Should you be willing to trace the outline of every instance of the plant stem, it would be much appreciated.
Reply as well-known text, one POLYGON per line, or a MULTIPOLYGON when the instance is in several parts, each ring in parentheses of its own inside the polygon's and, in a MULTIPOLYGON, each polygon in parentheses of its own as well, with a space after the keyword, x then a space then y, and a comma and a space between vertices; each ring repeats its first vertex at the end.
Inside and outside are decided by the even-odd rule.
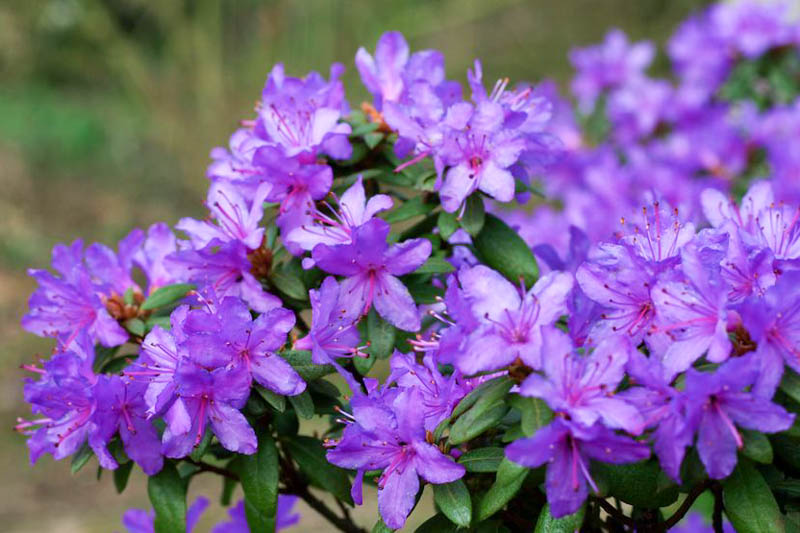
POLYGON ((711 489, 714 496, 714 506, 712 518, 712 522, 715 533, 723 533, 723 522, 722 518, 723 506, 722 490, 720 484, 715 483, 711 489))
POLYGON ((615 520, 620 523, 634 530, 636 529, 636 522, 631 518, 625 515, 604 499, 596 498, 596 500, 601 508, 615 520))
POLYGON ((201 471, 209 472, 214 473, 227 478, 231 479, 235 481, 239 481, 239 476, 233 472, 224 468, 219 467, 206 463, 202 461, 196 461, 188 457, 184 459, 190 463, 200 468, 201 471))
POLYGON ((664 522, 665 530, 673 527, 684 517, 698 497, 707 489, 711 486, 711 482, 707 480, 693 487, 681 505, 671 517, 664 522))

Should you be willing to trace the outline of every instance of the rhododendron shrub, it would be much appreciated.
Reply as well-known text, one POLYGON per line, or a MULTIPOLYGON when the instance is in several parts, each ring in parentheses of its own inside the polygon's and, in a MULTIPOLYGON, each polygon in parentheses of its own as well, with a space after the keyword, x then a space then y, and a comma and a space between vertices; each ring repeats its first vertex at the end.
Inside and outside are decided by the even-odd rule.
POLYGON ((134 230, 114 247, 80 242, 54 247, 51 270, 30 270, 38 283, 21 326, 54 342, 52 356, 28 365, 24 394, 33 414, 18 420, 34 463, 44 454, 71 459, 73 473, 95 458, 122 493, 134 467, 146 473, 153 510, 131 509, 122 520, 127 530, 181 533, 192 530, 209 500, 186 501, 187 489, 197 475, 220 475, 224 506, 243 494, 214 532, 275 531, 299 522, 292 505, 300 499, 341 531, 366 531, 349 508, 377 499, 374 531, 402 529, 429 484, 435 506, 417 531, 639 531, 692 530, 782 531, 800 527, 800 429, 800 178, 800 15, 787 3, 742 1, 717 4, 683 22, 666 45, 675 76, 661 80, 647 74, 657 48, 612 30, 602 43, 573 51, 572 102, 548 82, 485 81, 479 61, 466 73, 466 84, 445 78, 444 56, 436 50, 412 51, 401 33, 384 33, 373 49, 359 48, 354 63, 372 100, 351 107, 340 80, 342 64, 297 78, 278 64, 271 71, 254 112, 210 158, 206 217, 134 230), (713 504, 707 515, 687 514, 704 494, 713 504))

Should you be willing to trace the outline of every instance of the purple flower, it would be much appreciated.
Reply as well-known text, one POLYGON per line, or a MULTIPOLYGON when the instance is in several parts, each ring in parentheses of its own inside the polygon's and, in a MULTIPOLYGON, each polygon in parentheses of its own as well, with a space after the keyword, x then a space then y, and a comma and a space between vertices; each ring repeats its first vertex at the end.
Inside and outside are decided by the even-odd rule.
POLYGON ((424 425, 425 430, 433 432, 441 421, 448 418, 457 404, 469 391, 457 372, 448 377, 442 376, 431 355, 424 356, 422 364, 417 363, 413 354, 405 354, 395 351, 390 359, 391 373, 386 380, 387 384, 394 383, 403 388, 415 387, 420 390, 422 402, 419 408, 423 411, 424 425))
POLYGON ((289 363, 275 353, 285 344, 287 335, 295 323, 294 313, 281 307, 271 309, 254 319, 246 305, 239 298, 225 297, 211 311, 202 308, 189 311, 183 326, 183 331, 187 338, 180 345, 190 359, 204 367, 211 368, 226 366, 243 368, 256 382, 278 394, 292 396, 302 393, 306 384, 289 363))
POLYGON ((365 315, 374 303, 377 312, 390 323, 403 330, 414 331, 420 329, 420 316, 413 299, 404 284, 396 277, 411 273, 424 263, 431 253, 431 242, 423 238, 409 240, 390 246, 386 242, 390 229, 390 225, 380 219, 372 219, 355 230, 352 244, 333 245, 319 244, 313 249, 312 256, 318 267, 326 272, 347 277, 341 284, 344 304, 360 310, 365 315))
POLYGON ((374 96, 379 110, 383 101, 397 101, 400 97, 404 88, 403 71, 409 59, 409 47, 402 34, 398 32, 387 32, 382 35, 378 41, 374 58, 362 47, 356 52, 355 63, 363 83, 374 96))
MULTIPOLYGON (((393 204, 392 198, 384 194, 375 195, 367 201, 362 178, 360 174, 355 183, 344 192, 338 202, 338 210, 326 203, 323 208, 313 210, 311 222, 303 224, 293 230, 286 236, 285 240, 298 246, 303 250, 310 251, 318 244, 324 244, 331 245, 352 243, 354 230, 373 218, 377 213, 391 208, 393 204)), ((313 266, 313 260, 308 259, 303 262, 305 267, 313 266)))
POLYGON ((467 376, 480 371, 497 369, 508 365, 518 358, 533 368, 540 368, 542 364, 542 331, 553 325, 566 310, 566 300, 573 287, 573 276, 567 273, 553 272, 543 275, 527 293, 513 285, 498 273, 482 265, 458 271, 457 278, 464 301, 469 307, 478 324, 464 340, 463 351, 453 363, 467 376))
POLYGON ((737 461, 737 449, 742 449, 743 441, 736 426, 768 433, 784 431, 792 425, 795 416, 767 399, 743 390, 755 383, 759 373, 759 363, 753 354, 731 359, 722 365, 714 373, 703 373, 689 368, 686 377, 686 389, 689 400, 689 407, 698 429, 697 448, 700 457, 711 479, 723 479, 732 473, 737 461))
POLYGON ((760 373, 753 391, 767 398, 772 397, 780 381, 786 363, 797 372, 800 372, 800 308, 800 272, 793 271, 782 274, 775 285, 767 291, 762 298, 751 298, 743 304, 740 309, 744 325, 757 346, 755 355, 760 362, 760 373))
MULTIPOLYGON (((279 494, 278 499, 276 517, 276 531, 284 530, 300 522, 301 515, 293 509, 299 498, 291 495, 279 494)), ((250 533, 250 529, 247 523, 244 504, 244 500, 240 500, 236 505, 229 509, 228 513, 230 521, 217 524, 212 530, 212 533, 250 533)))
POLYGON ((239 241, 252 250, 260 248, 265 230, 259 226, 263 213, 263 204, 270 191, 270 184, 262 183, 249 200, 244 197, 239 189, 229 182, 218 180, 211 183, 205 204, 216 224, 189 218, 182 219, 175 227, 190 236, 192 248, 200 249, 206 246, 213 240, 217 239, 222 242, 239 241))
POLYGON ((250 393, 251 376, 243 365, 231 368, 221 367, 209 370, 188 359, 183 359, 175 372, 175 394, 176 398, 164 416, 167 425, 162 438, 162 450, 165 456, 173 458, 186 457, 202 441, 209 423, 223 447, 231 451, 244 454, 251 454, 256 451, 257 441, 255 433, 239 409, 243 407, 250 393))
POLYGON ((38 417, 29 421, 19 419, 14 429, 30 437, 27 442, 30 453, 31 463, 35 463, 42 454, 50 452, 57 461, 76 452, 86 442, 96 404, 91 388, 97 379, 91 369, 94 357, 93 344, 84 332, 69 346, 68 351, 57 353, 40 368, 26 365, 25 369, 39 374, 38 381, 27 379, 24 388, 24 398, 38 417))
POLYGON ((419 477, 430 483, 437 484, 453 482, 465 475, 464 467, 445 455, 437 447, 425 441, 424 412, 417 407, 422 403, 422 393, 416 386, 408 389, 396 389, 381 393, 374 391, 368 396, 356 395, 351 402, 353 414, 347 415, 349 423, 339 441, 327 443, 332 447, 327 454, 328 461, 343 468, 357 470, 358 474, 353 487, 354 501, 361 503, 361 485, 364 472, 370 470, 384 470, 378 481, 378 507, 385 524, 392 529, 401 529, 415 503, 415 498, 420 486, 419 477))
POLYGON ((147 475, 152 475, 160 471, 163 465, 163 460, 159 435, 147 415, 147 407, 144 397, 146 384, 135 381, 127 381, 118 376, 100 375, 92 391, 97 406, 93 415, 89 433, 89 443, 97 456, 101 466, 108 469, 116 469, 119 465, 107 448, 108 443, 118 433, 128 456, 139 465, 147 475))
POLYGON ((64 344, 68 345, 82 331, 86 331, 92 339, 98 341, 105 346, 117 346, 127 342, 129 335, 110 315, 98 294, 89 272, 82 262, 82 241, 75 241, 71 246, 57 245, 53 250, 53 267, 61 276, 57 276, 45 270, 30 269, 29 274, 38 282, 39 287, 31 296, 29 302, 30 311, 22 318, 22 327, 31 332, 41 336, 50 336, 65 339, 64 344))
POLYGON ((603 44, 572 50, 569 57, 577 72, 571 86, 583 112, 588 113, 593 107, 596 100, 604 90, 617 88, 643 75, 644 70, 649 66, 655 54, 654 46, 649 42, 629 43, 625 34, 619 30, 612 30, 606 36, 603 44))
POLYGON ((353 376, 339 365, 336 359, 342 357, 367 356, 362 350, 366 347, 360 345, 360 336, 356 326, 361 316, 361 308, 347 305, 342 289, 333 277, 328 276, 322 283, 319 290, 309 290, 309 297, 312 308, 311 328, 308 335, 295 341, 293 348, 297 350, 310 350, 312 354, 312 362, 316 364, 330 364, 337 368, 353 390, 360 390, 360 386, 353 376))
POLYGON ((646 459, 650 454, 649 448, 627 437, 617 435, 599 423, 587 428, 561 418, 556 418, 552 423, 540 429, 531 437, 515 441, 506 448, 507 457, 517 463, 532 468, 546 465, 546 487, 547 499, 554 517, 560 517, 573 513, 579 508, 588 495, 589 485, 596 493, 598 489, 589 471, 589 461, 594 460, 617 464, 636 462, 646 459))
POLYGON ((644 421, 636 408, 622 399, 614 397, 615 390, 624 376, 625 365, 634 349, 626 337, 616 336, 605 339, 587 356, 576 355, 571 341, 568 336, 556 329, 548 329, 543 332, 543 353, 547 354, 543 359, 543 368, 546 378, 536 373, 529 375, 519 388, 520 395, 544 399, 555 412, 566 414, 569 419, 588 428, 600 420, 609 428, 622 429, 636 435, 640 434, 644 428, 644 421))
POLYGON ((319 154, 324 153, 338 159, 347 159, 353 150, 347 139, 351 130, 350 126, 338 121, 347 110, 342 83, 339 79, 345 68, 341 65, 335 64, 331 66, 329 83, 316 72, 311 72, 304 78, 286 77, 282 64, 277 64, 273 68, 263 89, 258 118, 255 127, 255 134, 275 146, 288 158, 297 158, 302 163, 313 163, 319 154))
POLYGON ((626 368, 631 382, 641 386, 634 386, 621 392, 618 396, 638 408, 644 419, 644 426, 657 428, 652 432, 653 449, 659 460, 661 467, 673 480, 680 481, 679 474, 686 448, 692 444, 694 433, 694 428, 689 418, 686 395, 671 386, 675 374, 667 369, 654 357, 648 358, 638 351, 634 350, 630 352, 626 368))
POLYGON ((790 3, 782 1, 767 3, 750 0, 742 0, 737 2, 723 3, 713 6, 710 10, 710 19, 721 38, 748 58, 758 57, 770 48, 790 44, 793 38, 792 29, 790 3))
POLYGON ((252 273, 254 267, 250 260, 250 250, 240 241, 225 242, 215 239, 200 250, 185 249, 168 256, 168 264, 178 279, 213 289, 219 297, 229 296, 242 298, 254 311, 265 312, 280 306, 281 302, 279 298, 264 291, 260 283, 252 273))
POLYGON ((728 358, 732 346, 728 336, 727 288, 721 276, 718 257, 713 265, 705 265, 698 245, 683 248, 681 269, 686 279, 680 281, 666 280, 660 281, 652 288, 652 298, 656 308, 655 329, 668 335, 672 341, 663 356, 664 365, 670 370, 683 371, 704 354, 710 362, 721 362, 728 358))

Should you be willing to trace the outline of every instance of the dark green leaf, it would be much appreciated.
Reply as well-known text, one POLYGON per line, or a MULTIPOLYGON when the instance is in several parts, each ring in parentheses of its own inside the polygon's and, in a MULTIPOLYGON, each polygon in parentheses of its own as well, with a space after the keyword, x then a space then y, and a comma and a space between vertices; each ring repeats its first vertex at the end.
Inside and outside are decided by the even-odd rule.
POLYGON ((94 454, 91 448, 86 441, 79 450, 73 455, 70 468, 73 475, 77 473, 86 465, 89 460, 94 454))
POLYGON ((354 127, 353 128, 350 134, 350 138, 360 137, 377 130, 380 124, 372 122, 368 122, 366 123, 362 123, 354 127))
POLYGON ((449 436, 449 442, 454 445, 458 445, 474 438, 481 434, 488 429, 498 424, 508 412, 509 408, 501 399, 493 403, 486 403, 478 402, 470 409, 458 418, 455 423, 451 426, 449 436))
POLYGON ((775 492, 779 492, 785 494, 791 498, 800 498, 800 480, 792 479, 780 481, 771 486, 775 492))
POLYGON ((550 511, 550 507, 548 503, 542 510, 540 514, 535 528, 534 533, 572 533, 580 530, 583 523, 586 508, 585 503, 576 513, 559 518, 553 517, 550 511))
POLYGON ((179 283, 158 288, 145 300, 141 306, 141 310, 151 310, 173 304, 183 299, 187 293, 195 288, 194 284, 183 283, 179 283))
POLYGON ((669 505, 675 502, 679 495, 679 487, 667 477, 660 468, 657 460, 651 460, 628 464, 617 465, 598 461, 592 464, 592 472, 607 489, 609 494, 618 498, 622 501, 637 507, 652 509, 669 505))
POLYGON ((222 491, 220 497, 220 504, 225 507, 227 507, 231 504, 234 491, 238 483, 239 482, 235 480, 230 477, 224 476, 222 478, 223 486, 222 491))
POLYGON ((274 392, 259 385, 255 385, 254 387, 259 395, 274 409, 279 412, 284 412, 286 404, 286 397, 275 393, 274 392))
POLYGON ((200 461, 207 451, 213 437, 213 431, 206 431, 203 436, 200 442, 193 449, 190 456, 192 460, 196 461, 200 461))
POLYGON ((738 533, 775 533, 785 531, 784 519, 780 511, 773 495, 761 474, 748 460, 742 458, 734 471, 723 483, 723 493, 725 513, 738 533))
POLYGON ((380 359, 384 359, 390 356, 393 351, 396 335, 396 329, 378 315, 374 309, 370 309, 366 321, 367 339, 370 344, 368 352, 380 359))
POLYGON ((439 509, 454 523, 462 527, 468 527, 471 521, 472 509, 470 494, 463 481, 460 479, 450 483, 433 485, 434 496, 434 500, 439 509))
POLYGON ((118 468, 113 471, 113 479, 116 490, 119 494, 123 493, 127 485, 134 462, 129 461, 125 463, 119 464, 118 468))
POLYGON ((468 197, 466 201, 466 205, 464 213, 460 220, 461 225, 471 236, 477 236, 484 226, 486 214, 483 200, 480 194, 475 193, 468 197))
POLYGON ((186 533, 186 492, 187 486, 185 481, 180 476, 174 465, 170 462, 165 462, 164 466, 158 474, 148 477, 148 496, 155 512, 154 529, 156 533, 186 533))
POLYGON ((231 467, 238 473, 245 497, 245 514, 251 531, 274 531, 277 505, 279 476, 278 452, 274 441, 268 429, 259 429, 258 434, 258 448, 255 454, 238 456, 231 467))
POLYGON ((320 365, 314 364, 311 360, 311 352, 299 350, 287 350, 280 354, 283 358, 287 360, 291 365, 306 382, 311 381, 335 372, 334 366, 328 365, 320 365))
POLYGON ((385 525, 382 519, 379 518, 371 530, 371 533, 390 533, 396 531, 385 525))
POLYGON ((282 293, 291 298, 301 301, 306 301, 308 298, 308 293, 302 280, 297 276, 280 270, 276 270, 271 273, 269 277, 271 284, 282 293))
POLYGON ((441 237, 447 241, 458 228, 459 224, 455 214, 443 211, 438 214, 437 223, 441 237))
POLYGON ((392 224, 419 216, 425 215, 429 213, 435 208, 435 204, 425 203, 422 196, 416 196, 401 204, 401 205, 385 214, 383 217, 386 221, 392 224))
POLYGON ((468 451, 458 458, 458 462, 463 465, 468 472, 481 473, 496 472, 500 464, 505 457, 503 448, 495 447, 487 447, 485 448, 479 448, 468 451))
POLYGON ((316 486, 331 493, 340 500, 352 506, 352 499, 350 493, 350 483, 347 472, 331 464, 326 460, 324 448, 319 440, 311 437, 298 436, 287 440, 287 446, 292 458, 298 465, 307 478, 316 486))
POLYGON ((460 528, 452 522, 442 513, 437 513, 422 524, 415 530, 415 533, 456 533, 460 528))
POLYGON ((762 433, 750 430, 740 430, 744 445, 742 452, 745 456, 759 463, 766 464, 772 463, 773 459, 773 451, 769 439, 762 433))
POLYGON ((436 256, 430 256, 426 262, 413 272, 419 274, 439 274, 453 272, 455 269, 452 264, 442 257, 436 256))
POLYGON ((535 398, 516 395, 511 396, 510 404, 515 408, 519 410, 521 414, 521 430, 524 436, 531 436, 540 428, 548 424, 553 419, 553 413, 543 400, 535 398))
POLYGON ((353 357, 352 361, 354 366, 360 375, 364 376, 368 374, 368 373, 374 365, 377 359, 373 354, 369 354, 365 357, 358 356, 353 357))
POLYGON ((104 364, 115 356, 121 347, 119 346, 108 348, 102 346, 98 344, 95 348, 95 357, 93 365, 93 369, 96 373, 100 372, 104 364))
POLYGON ((780 389, 795 401, 800 403, 800 375, 787 367, 783 375, 780 385, 780 389))
POLYGON ((123 325, 128 332, 138 337, 143 337, 146 333, 146 327, 145 323, 141 320, 137 318, 131 318, 124 321, 123 325))
POLYGON ((476 507, 475 520, 479 522, 491 516, 502 508, 517 494, 529 472, 527 468, 516 464, 504 458, 501 463, 498 469, 495 482, 489 489, 479 500, 476 507))
POLYGON ((126 367, 130 364, 130 361, 135 360, 138 356, 132 355, 126 355, 113 358, 105 362, 101 371, 102 373, 111 374, 116 374, 122 371, 126 367))
POLYGON ((170 316, 150 316, 145 322, 146 329, 149 333, 155 326, 159 326, 163 329, 169 331, 171 328, 170 316))
POLYGON ((363 135, 364 142, 370 149, 374 149, 384 139, 385 135, 380 132, 371 132, 363 135))
POLYGON ((304 390, 302 394, 287 397, 297 414, 300 418, 309 419, 313 418, 314 414, 314 403, 308 390, 304 390))
POLYGON ((475 404, 479 399, 483 399, 488 402, 492 402, 506 395, 514 383, 508 376, 502 376, 483 383, 471 391, 468 395, 464 397, 454 409, 452 415, 453 417, 457 417, 475 404))
POLYGON ((526 286, 530 288, 535 283, 539 272, 537 263, 531 250, 518 234, 497 217, 487 214, 483 228, 473 240, 474 247, 479 257, 487 265, 503 275, 514 284, 518 284, 521 277, 524 281, 526 286))

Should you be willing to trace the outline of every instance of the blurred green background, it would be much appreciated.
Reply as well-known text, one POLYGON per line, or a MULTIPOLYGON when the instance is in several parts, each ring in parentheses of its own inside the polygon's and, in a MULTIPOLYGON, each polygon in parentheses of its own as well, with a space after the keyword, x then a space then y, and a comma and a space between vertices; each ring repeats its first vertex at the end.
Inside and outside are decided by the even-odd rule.
MULTIPOLYGON (((23 438, 11 431, 16 416, 29 414, 21 400, 22 376, 18 365, 50 350, 50 343, 24 333, 18 325, 34 285, 25 275, 26 267, 47 267, 52 244, 77 238, 113 243, 133 227, 163 220, 171 224, 183 216, 201 216, 206 183, 204 174, 209 148, 225 144, 240 118, 249 117, 269 69, 275 61, 284 61, 290 74, 300 75, 312 69, 327 73, 331 61, 342 61, 348 68, 344 81, 353 107, 366 97, 351 60, 360 44, 372 51, 379 35, 388 29, 404 31, 413 49, 438 48, 446 54, 448 77, 461 80, 475 57, 482 58, 487 81, 505 75, 516 81, 552 78, 564 85, 572 74, 566 55, 570 47, 598 42, 610 27, 621 27, 634 39, 649 38, 662 45, 678 21, 708 2, 697 0, 415 0, 395 1, 327 0, 269 1, 247 0, 2 0, 0 6, 0 325, 0 426, 6 428, 0 437, 0 530, 18 532, 107 532, 121 529, 119 515, 129 506, 148 506, 142 476, 134 476, 125 495, 117 495, 108 474, 97 483, 93 464, 72 477, 68 462, 55 463, 47 456, 31 469, 23 438)), ((216 478, 199 476, 190 494, 207 493, 213 506, 197 531, 207 531, 211 522, 225 513, 216 505, 220 484, 216 478)), ((329 528, 310 511, 296 531, 329 528)), ((375 516, 374 502, 357 515, 370 527, 375 516)), ((655 69, 665 71, 666 60, 660 56, 655 69)), ((408 524, 419 524, 420 512, 408 524)))

